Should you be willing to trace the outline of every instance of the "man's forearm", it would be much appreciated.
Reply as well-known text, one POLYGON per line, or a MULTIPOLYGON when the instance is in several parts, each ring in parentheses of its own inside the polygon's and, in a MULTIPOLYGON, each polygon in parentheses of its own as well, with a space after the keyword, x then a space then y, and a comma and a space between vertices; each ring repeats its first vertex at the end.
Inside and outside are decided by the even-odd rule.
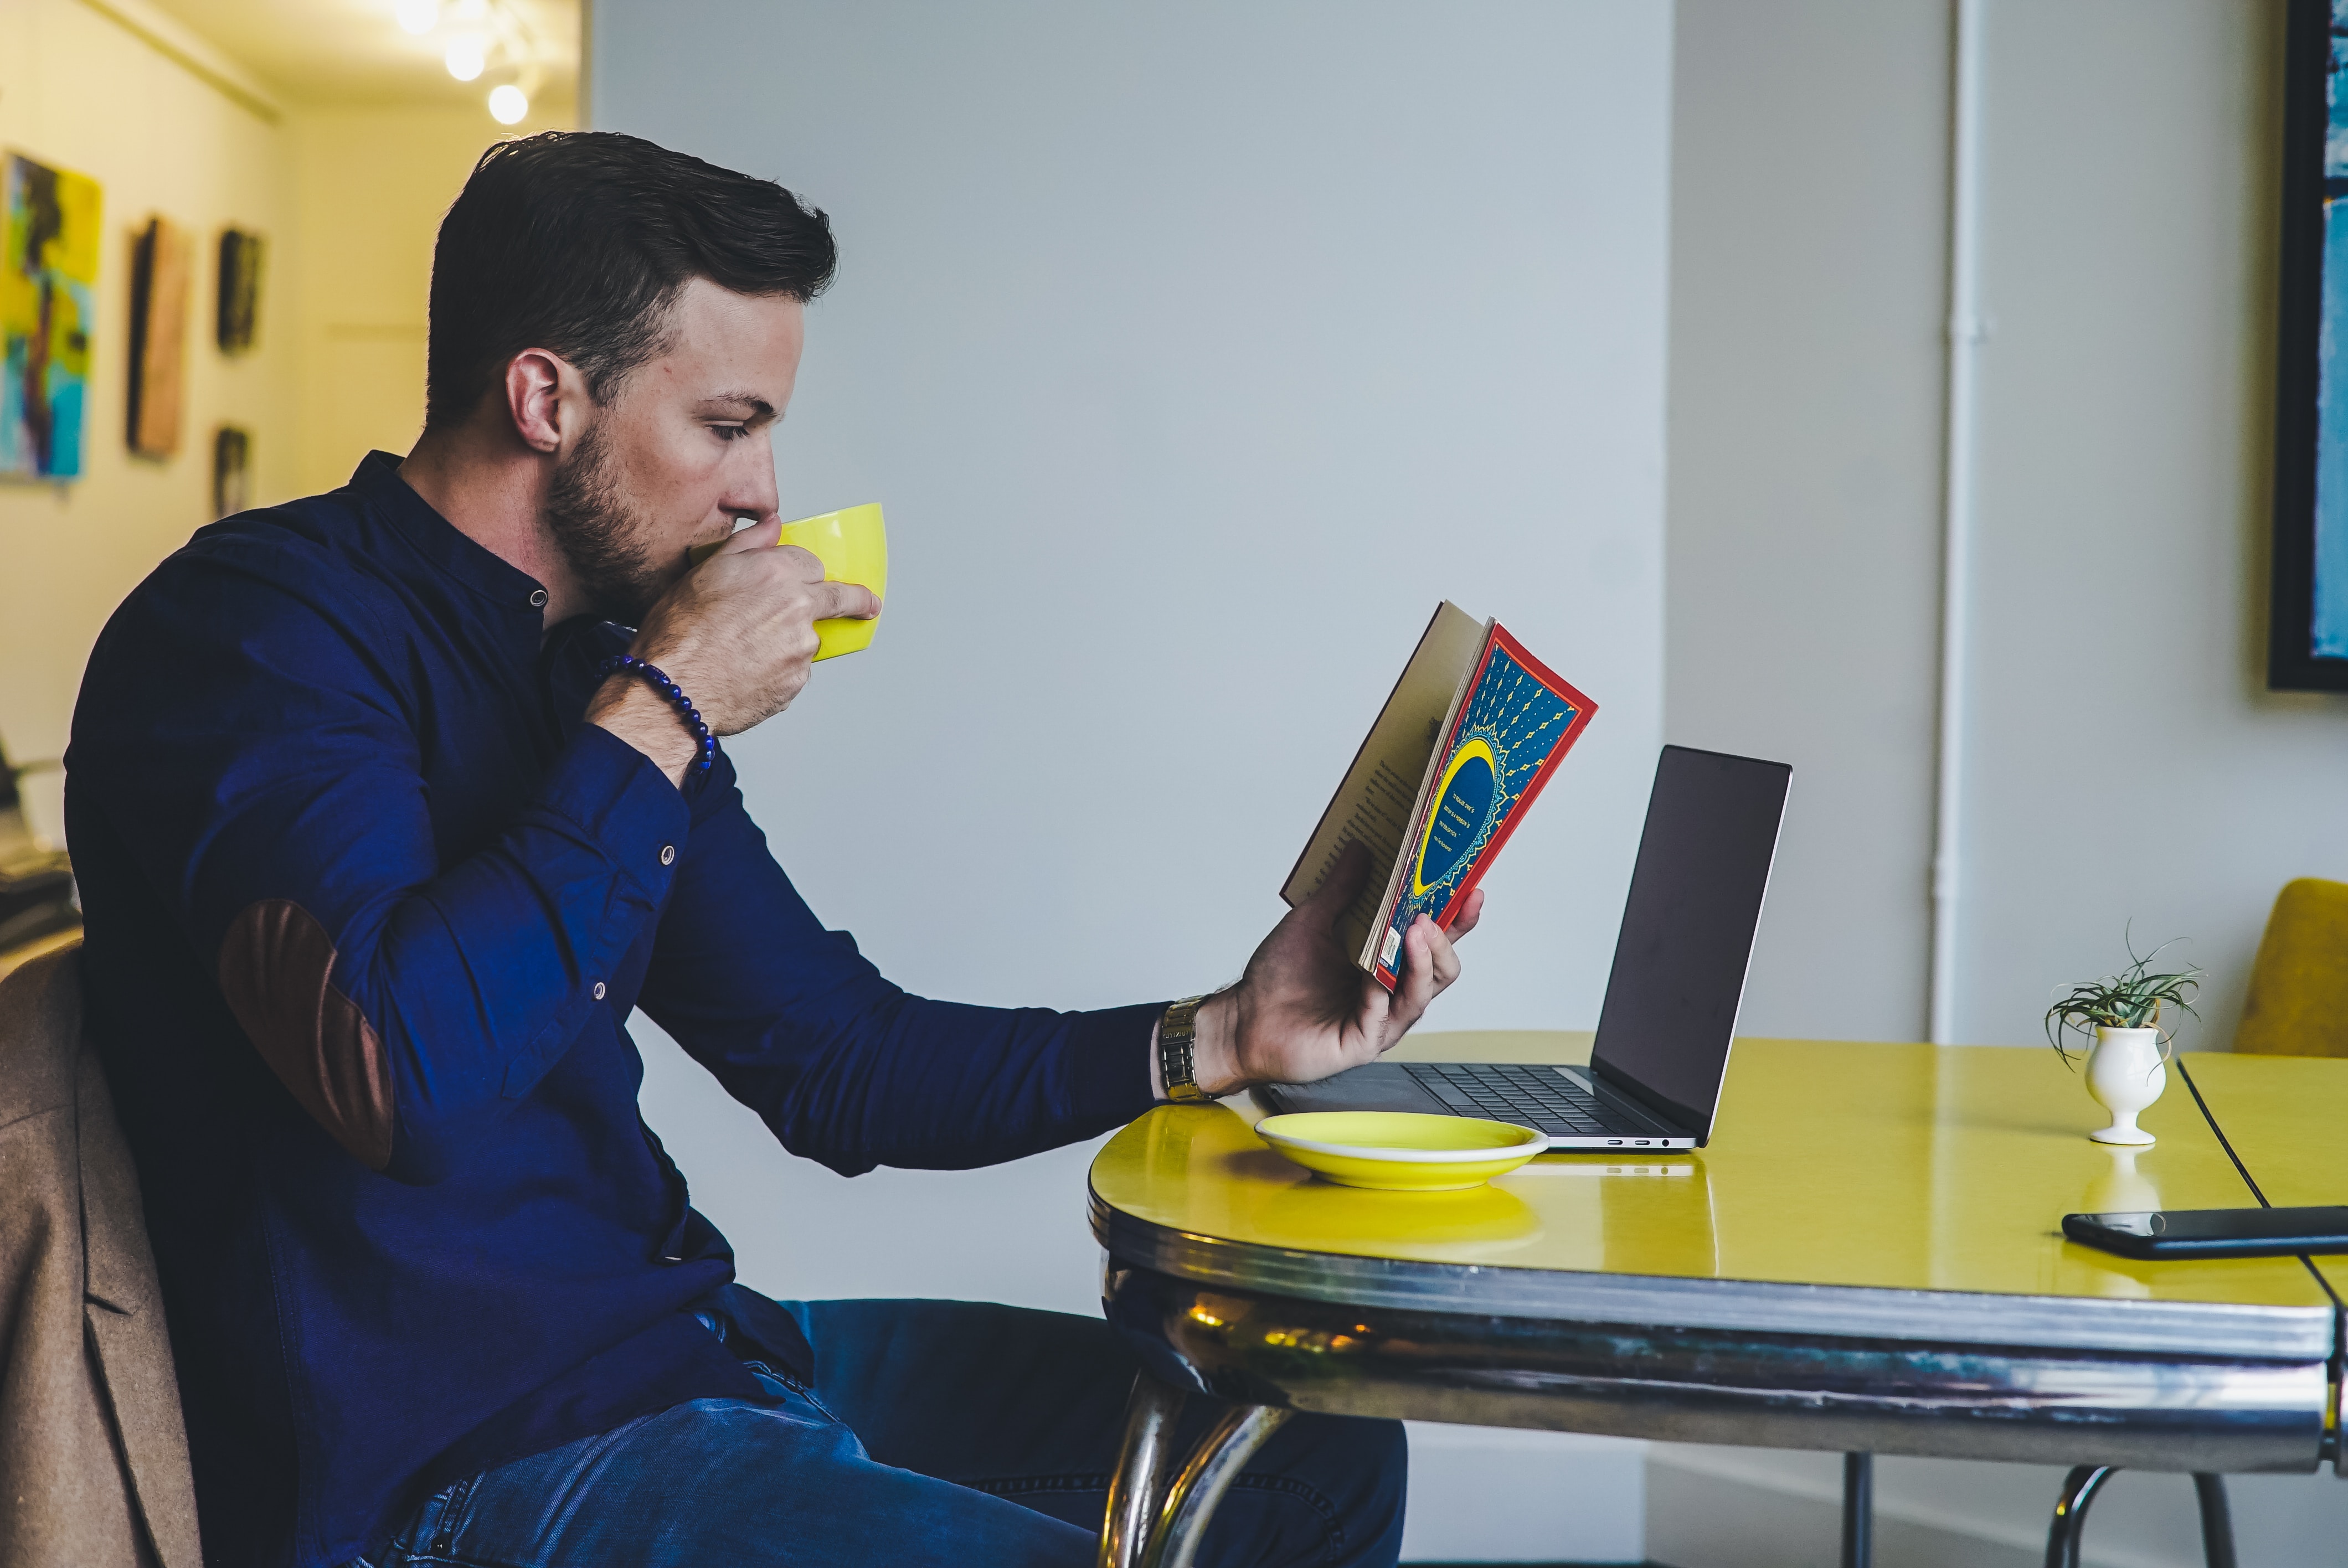
POLYGON ((585 718, 644 753, 675 784, 682 787, 685 771, 697 755, 695 739, 680 721, 677 711, 641 679, 623 672, 607 678, 587 708, 585 718))

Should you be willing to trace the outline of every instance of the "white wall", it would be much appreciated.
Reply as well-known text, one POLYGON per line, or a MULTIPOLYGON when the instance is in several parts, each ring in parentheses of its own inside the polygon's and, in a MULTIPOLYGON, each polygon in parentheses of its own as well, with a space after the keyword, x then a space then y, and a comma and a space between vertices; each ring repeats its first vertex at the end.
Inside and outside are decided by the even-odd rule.
POLYGON ((1923 1039, 1933 767, 1948 80, 1946 0, 1819 0, 1756 6, 1747 0, 1681 0, 1675 41, 1666 625, 1666 733, 1673 742, 1786 760, 1796 774, 1740 1026, 1750 1034, 1896 1040, 1923 1039))
POLYGON ((2052 987, 2116 968, 2131 918, 2139 949, 2175 936, 2212 977, 2195 1043, 2230 1040, 2255 945, 2276 889, 2294 876, 2348 877, 2348 702, 2336 695, 2271 695, 2262 688, 2271 470, 2281 5, 2065 0, 1994 7, 1988 43, 1983 289, 1995 330, 1982 354, 1982 454, 1966 855, 1959 1039, 2032 1040, 2052 987), (2080 743, 2090 726, 2114 734, 2109 745, 2080 743))
POLYGON ((406 453, 420 433, 424 405, 430 258, 439 222, 482 151, 495 140, 575 124, 572 106, 552 93, 541 93, 524 121, 510 129, 498 125, 479 104, 304 105, 291 115, 297 204, 304 240, 297 268, 286 276, 295 293, 299 387, 303 415, 294 475, 298 494, 340 487, 370 448, 406 453))

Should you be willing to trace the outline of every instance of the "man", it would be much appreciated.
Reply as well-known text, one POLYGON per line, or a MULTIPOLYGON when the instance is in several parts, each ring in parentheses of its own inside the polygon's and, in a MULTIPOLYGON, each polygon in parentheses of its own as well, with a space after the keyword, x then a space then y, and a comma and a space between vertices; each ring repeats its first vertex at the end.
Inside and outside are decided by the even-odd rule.
MULTIPOLYGON (((613 134, 544 134, 489 151, 444 220, 434 261, 427 430, 406 461, 374 453, 345 488, 207 528, 133 592, 98 642, 74 722, 67 817, 87 910, 88 1009, 141 1173, 190 1427, 207 1552, 220 1564, 1089 1563, 1134 1362, 1100 1323, 954 1303, 774 1303, 734 1283, 730 1254, 635 1107, 642 1069, 623 1023, 641 1006, 796 1152, 852 1174, 880 1164, 967 1168, 1098 1134, 1179 1089, 1323 1077, 1389 1047, 1458 971, 1446 935, 1422 921, 1392 999, 1347 964, 1330 932, 1360 865, 1274 928, 1238 984, 1197 1007, 1191 1056, 1178 1050, 1190 1009, 1159 1003, 1082 1014, 963 1007, 906 995, 817 922, 768 854, 716 743, 780 712, 807 682, 816 620, 879 610, 804 552, 779 548, 769 429, 790 400, 808 301, 834 265, 827 222, 782 189, 613 134)), ((1217 1563, 1393 1563, 1400 1529, 1401 1438, 1392 1423, 1300 1418, 1241 1479, 1208 1543, 1217 1563)))

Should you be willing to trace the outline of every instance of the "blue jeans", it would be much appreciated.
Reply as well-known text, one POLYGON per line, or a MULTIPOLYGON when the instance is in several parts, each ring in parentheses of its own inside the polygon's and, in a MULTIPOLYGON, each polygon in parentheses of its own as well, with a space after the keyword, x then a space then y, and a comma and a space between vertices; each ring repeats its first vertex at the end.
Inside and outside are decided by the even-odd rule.
MULTIPOLYGON (((989 1568, 997 1564, 1092 1568, 1136 1361, 1106 1324, 1071 1316, 958 1302, 869 1300, 788 1304, 817 1352, 815 1388, 751 1361, 772 1400, 696 1399, 458 1481, 423 1501, 371 1568, 692 1568, 750 1565, 989 1568)), ((1400 1551, 1406 1456, 1402 1430, 1395 1421, 1298 1415, 1273 1436, 1233 1485, 1204 1539, 1201 1564, 1392 1568, 1400 1551)), ((1214 1418, 1213 1401, 1195 1399, 1184 1417, 1186 1443, 1214 1418)))

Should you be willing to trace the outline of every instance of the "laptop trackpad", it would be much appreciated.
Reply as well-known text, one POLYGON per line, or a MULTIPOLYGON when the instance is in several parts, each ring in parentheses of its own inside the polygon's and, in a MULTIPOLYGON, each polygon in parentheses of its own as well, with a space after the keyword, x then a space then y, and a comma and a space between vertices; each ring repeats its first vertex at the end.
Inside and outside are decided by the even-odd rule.
POLYGON ((1353 1069, 1311 1084, 1269 1086, 1257 1091, 1258 1099, 1271 1110, 1281 1112, 1349 1112, 1369 1111, 1451 1113, 1450 1109, 1417 1083, 1400 1063, 1377 1062, 1353 1069))

